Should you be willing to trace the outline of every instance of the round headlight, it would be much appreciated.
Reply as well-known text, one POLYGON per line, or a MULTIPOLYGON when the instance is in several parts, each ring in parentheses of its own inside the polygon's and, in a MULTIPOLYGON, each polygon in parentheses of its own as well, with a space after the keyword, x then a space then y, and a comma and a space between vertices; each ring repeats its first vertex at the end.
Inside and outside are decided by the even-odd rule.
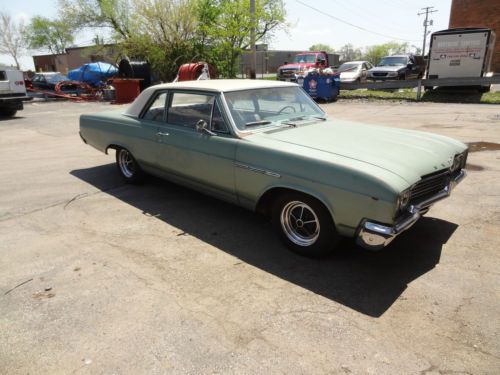
POLYGON ((453 162, 451 169, 451 171, 455 171, 459 169, 461 167, 463 156, 462 154, 455 156, 453 162))
POLYGON ((398 207, 401 211, 402 210, 409 204, 411 196, 411 192, 409 188, 408 190, 403 191, 400 195, 398 199, 398 207))

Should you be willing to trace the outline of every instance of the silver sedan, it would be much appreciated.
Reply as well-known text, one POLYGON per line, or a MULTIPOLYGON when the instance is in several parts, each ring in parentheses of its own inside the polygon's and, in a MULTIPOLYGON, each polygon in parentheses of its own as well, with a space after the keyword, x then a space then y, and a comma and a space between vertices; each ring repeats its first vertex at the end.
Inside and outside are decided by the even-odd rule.
POLYGON ((370 62, 366 61, 353 61, 347 62, 342 64, 337 71, 337 73, 340 73, 340 78, 341 82, 346 83, 351 83, 365 81, 367 77, 367 73, 373 66, 370 62))

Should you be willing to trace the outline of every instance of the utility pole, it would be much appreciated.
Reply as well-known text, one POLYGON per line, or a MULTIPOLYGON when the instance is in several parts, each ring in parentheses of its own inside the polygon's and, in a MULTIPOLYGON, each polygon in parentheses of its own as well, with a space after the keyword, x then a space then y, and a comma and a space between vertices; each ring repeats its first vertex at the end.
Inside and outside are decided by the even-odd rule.
POLYGON ((250 12, 252 25, 251 26, 251 33, 250 37, 251 41, 251 56, 250 77, 252 79, 256 79, 256 55, 255 34, 255 0, 250 0, 250 12))
POLYGON ((432 7, 425 7, 420 9, 424 11, 422 12, 417 13, 418 16, 425 14, 425 19, 423 23, 424 28, 423 43, 422 52, 422 56, 425 56, 426 41, 427 33, 427 27, 432 25, 434 21, 428 19, 429 15, 430 14, 436 12, 437 12, 437 10, 433 10, 434 7, 430 6, 432 7))

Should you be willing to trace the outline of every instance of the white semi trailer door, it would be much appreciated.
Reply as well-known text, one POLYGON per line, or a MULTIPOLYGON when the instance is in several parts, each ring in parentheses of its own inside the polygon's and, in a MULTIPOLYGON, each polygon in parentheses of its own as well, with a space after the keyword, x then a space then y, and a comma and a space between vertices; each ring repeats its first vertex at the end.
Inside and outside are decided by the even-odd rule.
POLYGON ((444 78, 467 77, 481 77, 482 70, 486 53, 488 34, 484 32, 479 32, 475 33, 469 33, 445 35, 434 35, 430 55, 429 70, 428 74, 429 78, 444 78))

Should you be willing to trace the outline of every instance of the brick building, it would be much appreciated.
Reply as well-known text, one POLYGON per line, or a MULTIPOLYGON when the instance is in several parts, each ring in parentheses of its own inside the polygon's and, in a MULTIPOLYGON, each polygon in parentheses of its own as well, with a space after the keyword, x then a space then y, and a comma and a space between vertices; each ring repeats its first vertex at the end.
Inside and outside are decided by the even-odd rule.
POLYGON ((492 70, 497 73, 500 73, 500 0, 452 0, 452 3, 450 15, 449 28, 476 27, 486 27, 492 29, 496 34, 496 42, 492 60, 492 70))
POLYGON ((108 44, 107 45, 80 47, 68 47, 65 54, 51 55, 43 55, 33 56, 35 70, 38 72, 43 71, 47 72, 56 71, 66 74, 70 70, 77 68, 87 63, 100 61, 115 64, 120 53, 119 48, 113 44, 108 44))

